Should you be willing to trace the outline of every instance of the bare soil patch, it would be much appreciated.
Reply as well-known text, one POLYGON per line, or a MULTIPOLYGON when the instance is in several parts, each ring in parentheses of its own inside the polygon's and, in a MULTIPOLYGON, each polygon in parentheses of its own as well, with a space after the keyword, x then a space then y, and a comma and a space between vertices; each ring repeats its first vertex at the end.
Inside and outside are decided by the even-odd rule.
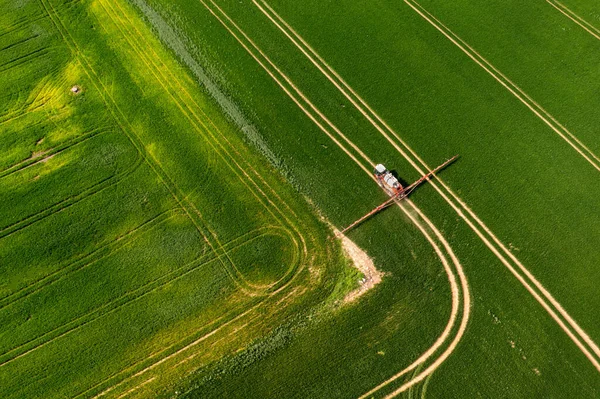
POLYGON ((352 241, 336 229, 335 234, 341 241, 345 254, 351 259, 353 264, 364 276, 360 282, 360 286, 346 295, 344 299, 344 303, 352 302, 356 300, 378 284, 380 283, 384 275, 381 271, 377 270, 371 258, 359 247, 352 241))

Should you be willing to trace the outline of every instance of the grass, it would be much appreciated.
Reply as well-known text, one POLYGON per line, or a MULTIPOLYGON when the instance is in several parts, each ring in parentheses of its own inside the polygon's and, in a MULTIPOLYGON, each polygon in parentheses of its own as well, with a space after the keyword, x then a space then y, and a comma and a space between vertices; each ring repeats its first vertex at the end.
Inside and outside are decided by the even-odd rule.
MULTIPOLYGON (((598 224, 591 212, 597 194, 592 183, 597 172, 509 92, 402 1, 328 3, 274 1, 269 3, 336 69, 431 166, 457 152, 462 159, 443 173, 447 182, 552 293, 593 338, 598 336, 592 310, 598 300, 587 282, 599 280, 589 265, 597 264, 597 252, 592 247, 598 224)), ((382 268, 396 276, 368 299, 379 306, 362 304, 311 331, 282 349, 239 371, 228 373, 229 364, 200 378, 188 397, 262 397, 266 396, 357 397, 417 358, 432 335, 419 335, 407 309, 433 309, 418 325, 433 330, 446 317, 442 290, 435 293, 436 306, 415 299, 418 291, 432 282, 440 266, 433 262, 427 270, 420 269, 427 246, 416 237, 407 238, 403 219, 390 210, 351 234, 382 268), (390 345, 382 363, 376 351, 364 353, 370 341, 341 326, 352 325, 374 335, 389 318, 401 326, 376 341, 390 345), (392 296, 387 288, 404 280, 405 297, 392 296), (388 307, 405 305, 400 315, 388 307)), ((428 186, 415 192, 413 199, 441 227, 466 269, 473 292, 472 321, 458 349, 428 383, 426 393, 437 397, 508 396, 590 397, 598 393, 596 370, 543 309, 428 186)), ((336 226, 344 226, 380 201, 378 191, 330 140, 313 125, 248 54, 199 2, 181 2, 171 6, 155 0, 140 8, 160 35, 164 30, 146 10, 150 3, 171 25, 170 35, 179 35, 195 58, 219 72, 211 76, 238 97, 242 108, 253 117, 253 122, 284 173, 293 174, 295 183, 336 226)), ((596 56, 587 51, 593 40, 580 32, 557 38, 553 32, 567 22, 547 4, 507 4, 451 6, 437 1, 422 4, 480 52, 593 148, 598 144, 584 120, 591 117, 595 103, 586 92, 595 90, 597 80, 589 68, 596 56), (565 70, 545 53, 549 48, 571 64, 565 70), (518 32, 535 34, 538 41, 526 41, 518 32), (569 78, 577 70, 581 86, 569 78), (487 34, 479 34, 482 18, 487 34)), ((375 160, 394 166, 408 182, 418 175, 263 14, 249 2, 216 2, 249 36, 349 138, 375 160)), ((169 40, 163 39, 184 62, 187 56, 169 40)))
POLYGON ((338 276, 347 266, 338 247, 325 240, 330 231, 272 168, 267 167, 257 151, 249 150, 211 99, 164 49, 126 2, 2 1, 0 48, 3 98, 0 114, 0 198, 4 204, 0 212, 0 253, 2 257, 0 292, 0 397, 87 397, 103 393, 115 397, 142 384, 147 393, 169 386, 194 369, 239 350, 285 321, 292 310, 275 306, 282 301, 299 308, 316 306, 331 294, 338 276), (69 91, 75 84, 81 88, 79 94, 69 91))
MULTIPOLYGON (((349 233, 386 274, 382 283, 355 304, 339 303, 359 278, 314 212, 341 228, 384 200, 386 196, 296 105, 214 16, 222 9, 246 34, 345 135, 372 159, 395 169, 405 182, 418 178, 418 173, 250 0, 164 2, 157 0, 22 3, 4 0, 1 25, 0 197, 7 206, 0 209, 0 282, 0 397, 172 397, 177 390, 185 397, 358 397, 409 365, 430 347, 447 324, 452 304, 448 279, 435 252, 417 228, 393 207, 349 233), (75 83, 84 89, 76 96, 68 91, 75 83)), ((403 1, 290 2, 274 0, 270 3, 429 165, 433 165, 459 152, 461 159, 443 172, 444 180, 529 269, 596 342, 600 333, 594 319, 597 252, 592 238, 597 236, 595 170, 511 93, 403 1)), ((406 397, 595 397, 599 391, 597 371, 551 317, 431 186, 423 186, 410 197, 443 233, 467 273, 471 303, 469 325, 456 350, 433 375, 405 392, 406 397)), ((597 41, 547 3, 494 2, 483 5, 426 0, 420 3, 592 148, 599 146, 594 134, 597 41)), ((373 394, 381 398, 419 375, 433 359, 373 394)), ((566 4, 594 24, 596 9, 584 2, 572 0, 566 4)))

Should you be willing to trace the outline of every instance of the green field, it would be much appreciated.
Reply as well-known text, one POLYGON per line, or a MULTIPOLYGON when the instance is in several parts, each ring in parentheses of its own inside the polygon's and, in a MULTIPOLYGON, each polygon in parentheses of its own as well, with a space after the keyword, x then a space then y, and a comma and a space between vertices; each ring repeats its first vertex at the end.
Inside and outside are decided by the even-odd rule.
POLYGON ((584 398, 600 397, 600 328, 596 315, 600 307, 599 201, 600 141, 597 134, 600 79, 600 6, 588 0, 449 2, 434 0, 317 1, 251 0, 0 0, 0 242, 0 398, 265 398, 511 397, 584 398), (456 153, 460 159, 404 201, 348 233, 384 274, 382 282, 352 304, 342 300, 362 277, 344 256, 331 228, 345 226, 387 198, 369 176, 374 163, 385 163, 407 183, 456 153))

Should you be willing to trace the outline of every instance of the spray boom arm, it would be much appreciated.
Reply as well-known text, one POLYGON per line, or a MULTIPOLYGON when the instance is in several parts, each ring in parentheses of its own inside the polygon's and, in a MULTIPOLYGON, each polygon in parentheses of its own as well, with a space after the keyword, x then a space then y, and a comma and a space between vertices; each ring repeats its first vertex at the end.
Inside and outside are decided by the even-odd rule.
POLYGON ((436 173, 443 169, 453 162, 458 158, 457 154, 426 174, 419 179, 397 193, 380 205, 362 217, 357 220, 341 231, 342 234, 362 223, 367 219, 391 205, 395 202, 400 200, 408 196, 418 186, 434 177, 436 173))

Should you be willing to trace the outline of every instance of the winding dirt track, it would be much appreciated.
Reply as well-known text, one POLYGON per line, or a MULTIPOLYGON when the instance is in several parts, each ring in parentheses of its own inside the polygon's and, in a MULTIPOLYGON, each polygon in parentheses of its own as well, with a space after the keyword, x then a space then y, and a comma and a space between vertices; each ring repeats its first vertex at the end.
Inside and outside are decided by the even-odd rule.
POLYGON ((454 338, 446 348, 426 369, 412 377, 392 393, 387 395, 386 398, 395 397, 431 375, 452 353, 457 347, 465 332, 469 319, 471 307, 469 285, 465 274, 460 262, 441 233, 423 213, 409 200, 405 198, 404 203, 396 203, 400 208, 412 221, 430 243, 441 260, 450 282, 452 295, 452 311, 450 319, 445 329, 432 346, 410 365, 361 396, 359 399, 366 398, 424 364, 443 346, 448 338, 460 313, 461 320, 458 329, 454 334, 454 338), (458 274, 461 285, 457 288, 455 274, 458 274), (462 300, 462 310, 456 307, 462 300), (412 214, 411 210, 417 213, 418 217, 412 214), (443 249, 439 247, 438 242, 442 244, 443 249), (425 222, 425 227, 423 224, 419 219, 425 222), (452 264, 456 270, 451 269, 452 264), (411 209, 406 209, 405 204, 411 209), (447 261, 449 256, 451 262, 447 261))
MULTIPOLYGON (((460 312, 462 316, 460 325, 453 340, 445 351, 424 371, 413 378, 397 390, 397 394, 422 380, 435 371, 453 351, 464 334, 470 313, 470 301, 469 288, 466 276, 459 261, 439 230, 433 224, 412 202, 405 202, 418 216, 413 215, 411 211, 403 204, 397 204, 401 209, 413 222, 431 244, 442 262, 450 282, 452 295, 452 312, 446 328, 430 349, 404 370, 385 381, 370 392, 375 392, 395 381, 417 367, 423 364, 444 345, 454 327, 460 312), (458 273, 461 282, 460 289, 456 282, 456 272, 452 270, 444 251, 447 253, 458 273), (445 251, 435 241, 440 241, 445 251), (461 298, 463 302, 462 309, 459 305, 461 298)), ((363 162, 365 162, 372 168, 375 164, 330 121, 315 106, 298 88, 239 27, 218 5, 211 0, 199 0, 257 62, 309 118, 343 151, 367 174, 374 179, 369 169, 363 162), (337 137, 346 142, 350 148, 346 148, 337 137), (359 161, 352 151, 356 152, 363 161, 359 161)))
MULTIPOLYGON (((500 240, 465 203, 460 197, 453 192, 443 180, 438 179, 429 183, 467 224, 502 263, 530 293, 571 339, 599 372, 600 370, 600 350, 597 345, 532 274, 508 249, 500 240)), ((431 169, 400 137, 318 54, 308 43, 263 0, 259 0, 264 8, 256 0, 252 1, 335 86, 418 172, 422 174, 431 169)), ((521 101, 567 142, 594 167, 599 170, 598 157, 586 147, 538 104, 466 43, 413 0, 404 0, 406 4, 432 25, 521 101)))

